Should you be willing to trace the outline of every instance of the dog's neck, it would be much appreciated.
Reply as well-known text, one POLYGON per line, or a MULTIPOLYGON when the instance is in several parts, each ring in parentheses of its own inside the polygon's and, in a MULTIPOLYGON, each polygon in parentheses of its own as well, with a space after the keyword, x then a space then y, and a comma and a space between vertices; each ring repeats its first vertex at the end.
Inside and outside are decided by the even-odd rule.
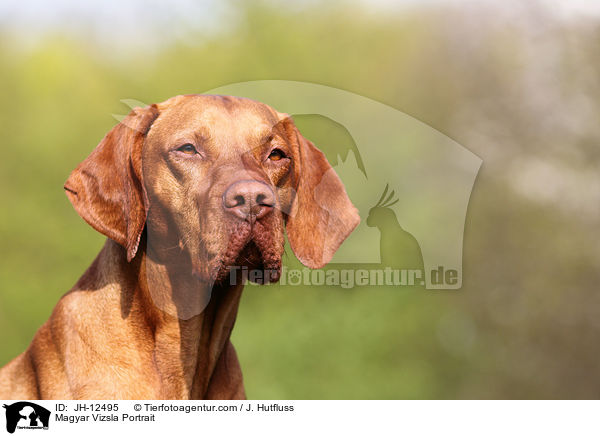
MULTIPOLYGON (((151 334, 152 353, 160 385, 159 390, 163 398, 206 398, 213 376, 225 359, 223 355, 228 346, 230 335, 234 324, 243 287, 243 283, 218 285, 211 288, 204 286, 188 272, 180 267, 186 263, 175 256, 168 262, 159 261, 143 243, 136 258, 125 268, 133 268, 138 278, 136 285, 130 289, 122 289, 122 316, 129 317, 135 328, 140 328, 140 322, 144 323, 143 328, 151 334)), ((112 245, 111 250, 123 250, 110 240, 106 245, 112 245)))

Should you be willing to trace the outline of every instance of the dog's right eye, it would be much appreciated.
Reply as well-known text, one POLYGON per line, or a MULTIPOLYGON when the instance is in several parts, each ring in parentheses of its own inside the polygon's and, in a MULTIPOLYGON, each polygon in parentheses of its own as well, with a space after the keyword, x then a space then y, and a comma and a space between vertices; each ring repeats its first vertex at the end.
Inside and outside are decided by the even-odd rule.
POLYGON ((186 154, 191 155, 197 154, 197 151, 193 144, 187 143, 178 148, 177 151, 179 151, 186 154))

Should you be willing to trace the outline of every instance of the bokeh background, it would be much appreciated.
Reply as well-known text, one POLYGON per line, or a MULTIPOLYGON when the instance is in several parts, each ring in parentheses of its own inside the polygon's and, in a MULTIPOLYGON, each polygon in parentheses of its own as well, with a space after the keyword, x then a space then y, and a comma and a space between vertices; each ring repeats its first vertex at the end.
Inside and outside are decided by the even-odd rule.
MULTIPOLYGON (((457 141, 484 160, 473 190, 465 224, 463 286, 459 291, 381 288, 341 289, 322 287, 247 287, 233 337, 242 364, 248 396, 253 399, 524 398, 597 398, 600 391, 600 280, 598 230, 600 223, 600 7, 592 1, 476 1, 276 2, 266 1, 80 2, 5 1, 0 4, 0 124, 1 139, 0 180, 0 366, 24 350, 61 295, 71 287, 100 250, 104 239, 76 216, 61 188, 69 173, 116 123, 112 115, 126 113, 122 98, 156 103, 176 94, 200 92, 234 82, 263 79, 307 81, 340 88, 378 100, 420 120, 457 141)), ((320 122, 311 126, 321 142, 329 129, 320 122)), ((310 139, 311 119, 302 119, 310 139)), ((330 125, 331 142, 340 133, 330 125)))

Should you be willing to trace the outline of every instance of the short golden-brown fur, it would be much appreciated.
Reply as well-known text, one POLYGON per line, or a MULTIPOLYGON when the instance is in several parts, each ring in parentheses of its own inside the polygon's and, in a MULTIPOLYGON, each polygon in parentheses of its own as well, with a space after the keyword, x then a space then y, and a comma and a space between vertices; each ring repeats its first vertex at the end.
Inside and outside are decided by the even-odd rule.
POLYGON ((108 237, 99 255, 70 292, 60 299, 47 322, 41 326, 28 349, 0 370, 0 399, 241 399, 245 397, 240 366, 230 339, 244 283, 229 281, 228 267, 241 264, 250 268, 277 270, 281 265, 285 227, 293 250, 304 264, 316 269, 329 261, 337 248, 358 223, 358 214, 348 198, 342 184, 321 152, 300 134, 289 117, 255 101, 235 97, 187 95, 143 108, 136 108, 104 138, 92 154, 74 170, 64 187, 76 211, 94 228, 108 237), (237 182, 273 193, 273 203, 253 205, 240 220, 232 211, 236 207, 224 204, 225 195, 237 182), (282 153, 272 158, 275 149, 282 153))

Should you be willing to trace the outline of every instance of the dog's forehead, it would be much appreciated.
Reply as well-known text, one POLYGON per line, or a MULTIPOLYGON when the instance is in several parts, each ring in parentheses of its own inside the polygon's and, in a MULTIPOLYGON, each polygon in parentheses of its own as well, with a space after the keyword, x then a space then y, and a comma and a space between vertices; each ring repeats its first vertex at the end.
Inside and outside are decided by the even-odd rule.
POLYGON ((171 140, 194 136, 207 138, 215 145, 229 144, 229 146, 240 145, 248 141, 259 140, 270 132, 273 128, 284 116, 265 104, 244 98, 225 96, 199 95, 179 96, 157 105, 161 113, 150 130, 149 136, 157 137, 163 142, 167 143, 171 140))

